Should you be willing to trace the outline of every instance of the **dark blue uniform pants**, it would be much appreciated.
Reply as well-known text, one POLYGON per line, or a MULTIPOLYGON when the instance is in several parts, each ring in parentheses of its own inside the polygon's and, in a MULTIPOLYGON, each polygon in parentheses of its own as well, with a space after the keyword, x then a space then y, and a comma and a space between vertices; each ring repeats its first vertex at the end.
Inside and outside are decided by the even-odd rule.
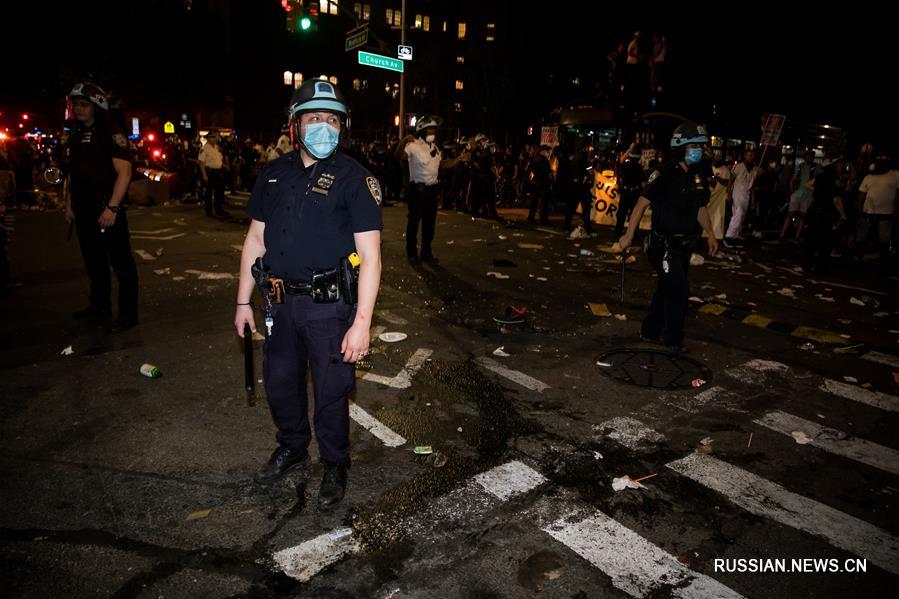
POLYGON ((271 335, 263 347, 263 369, 267 396, 272 416, 278 430, 276 437, 281 446, 292 449, 307 449, 311 439, 308 413, 306 380, 307 368, 311 369, 314 398, 314 425, 321 458, 329 462, 344 463, 349 462, 349 408, 348 397, 355 387, 355 365, 343 362, 340 345, 355 315, 355 308, 340 301, 332 304, 314 304, 309 296, 287 295, 285 303, 274 306, 274 324, 271 335))
POLYGON ((408 209, 408 216, 406 236, 406 252, 408 257, 418 256, 417 235, 420 222, 422 235, 421 246, 421 258, 432 257, 432 243, 435 232, 438 207, 438 188, 437 184, 428 186, 420 183, 410 182, 407 195, 408 209))
POLYGON ((682 244, 673 242, 668 244, 667 273, 663 263, 665 256, 665 241, 659 236, 653 235, 648 254, 649 260, 658 275, 658 285, 651 301, 649 313, 642 323, 642 336, 655 339, 660 336, 664 344, 675 346, 682 344, 684 336, 683 332, 689 293, 688 273, 691 251, 682 244))
POLYGON ((102 232, 98 223, 100 211, 95 208, 93 197, 83 201, 73 197, 75 221, 81 253, 90 281, 90 305, 93 310, 111 313, 111 266, 118 279, 118 316, 123 319, 136 319, 138 315, 138 274, 131 249, 126 212, 123 210, 118 213, 114 225, 102 232))

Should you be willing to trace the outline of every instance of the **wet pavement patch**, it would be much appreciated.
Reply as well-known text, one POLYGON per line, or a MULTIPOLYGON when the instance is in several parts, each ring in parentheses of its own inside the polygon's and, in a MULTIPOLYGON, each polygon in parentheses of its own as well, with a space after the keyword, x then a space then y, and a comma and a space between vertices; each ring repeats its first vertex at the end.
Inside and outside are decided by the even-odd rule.
POLYGON ((505 397, 503 388, 491 381, 471 362, 454 362, 434 361, 424 365, 417 375, 409 396, 415 398, 398 404, 395 409, 378 414, 379 419, 414 443, 431 445, 442 453, 447 461, 438 469, 421 458, 422 468, 411 480, 389 490, 371 504, 359 508, 348 515, 345 524, 353 527, 355 537, 366 550, 375 550, 383 548, 403 538, 402 522, 417 511, 429 500, 453 490, 464 480, 499 463, 507 452, 510 439, 539 431, 533 422, 521 418, 512 403, 505 397), (462 411, 463 425, 458 427, 460 417, 445 418, 447 413, 458 414, 457 406, 467 407, 462 411), (471 411, 476 416, 465 417, 471 411))
POLYGON ((601 355, 597 360, 601 372, 614 379, 643 387, 670 389, 680 389, 706 386, 712 380, 712 373, 710 369, 695 359, 658 350, 644 349, 618 349, 601 355))

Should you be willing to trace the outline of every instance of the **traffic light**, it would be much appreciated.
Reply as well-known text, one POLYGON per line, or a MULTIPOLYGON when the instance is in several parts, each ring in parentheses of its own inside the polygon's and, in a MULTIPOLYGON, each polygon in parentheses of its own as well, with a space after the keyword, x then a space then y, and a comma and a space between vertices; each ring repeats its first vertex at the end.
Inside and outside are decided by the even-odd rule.
POLYGON ((319 4, 316 2, 305 2, 301 0, 281 0, 281 5, 285 12, 287 28, 289 32, 309 32, 316 31, 319 11, 319 4))

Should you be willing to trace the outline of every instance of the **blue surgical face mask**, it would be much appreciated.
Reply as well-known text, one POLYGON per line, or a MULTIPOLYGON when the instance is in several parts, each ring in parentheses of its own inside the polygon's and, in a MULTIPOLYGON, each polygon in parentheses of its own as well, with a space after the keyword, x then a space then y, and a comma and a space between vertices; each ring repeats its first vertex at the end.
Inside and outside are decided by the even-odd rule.
POLYGON ((326 123, 312 123, 307 125, 303 140, 304 145, 311 155, 318 159, 324 159, 331 155, 337 147, 340 133, 337 129, 326 123))
POLYGON ((688 165, 692 165, 696 164, 700 162, 703 156, 703 148, 688 148, 685 153, 685 161, 688 165))

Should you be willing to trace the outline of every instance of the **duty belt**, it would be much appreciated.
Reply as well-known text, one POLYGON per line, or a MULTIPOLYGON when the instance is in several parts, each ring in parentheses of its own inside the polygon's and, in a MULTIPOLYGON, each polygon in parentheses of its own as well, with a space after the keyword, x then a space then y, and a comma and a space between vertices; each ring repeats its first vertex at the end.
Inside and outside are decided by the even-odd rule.
POLYGON ((284 291, 289 295, 312 295, 313 286, 310 282, 295 281, 283 280, 284 291))

